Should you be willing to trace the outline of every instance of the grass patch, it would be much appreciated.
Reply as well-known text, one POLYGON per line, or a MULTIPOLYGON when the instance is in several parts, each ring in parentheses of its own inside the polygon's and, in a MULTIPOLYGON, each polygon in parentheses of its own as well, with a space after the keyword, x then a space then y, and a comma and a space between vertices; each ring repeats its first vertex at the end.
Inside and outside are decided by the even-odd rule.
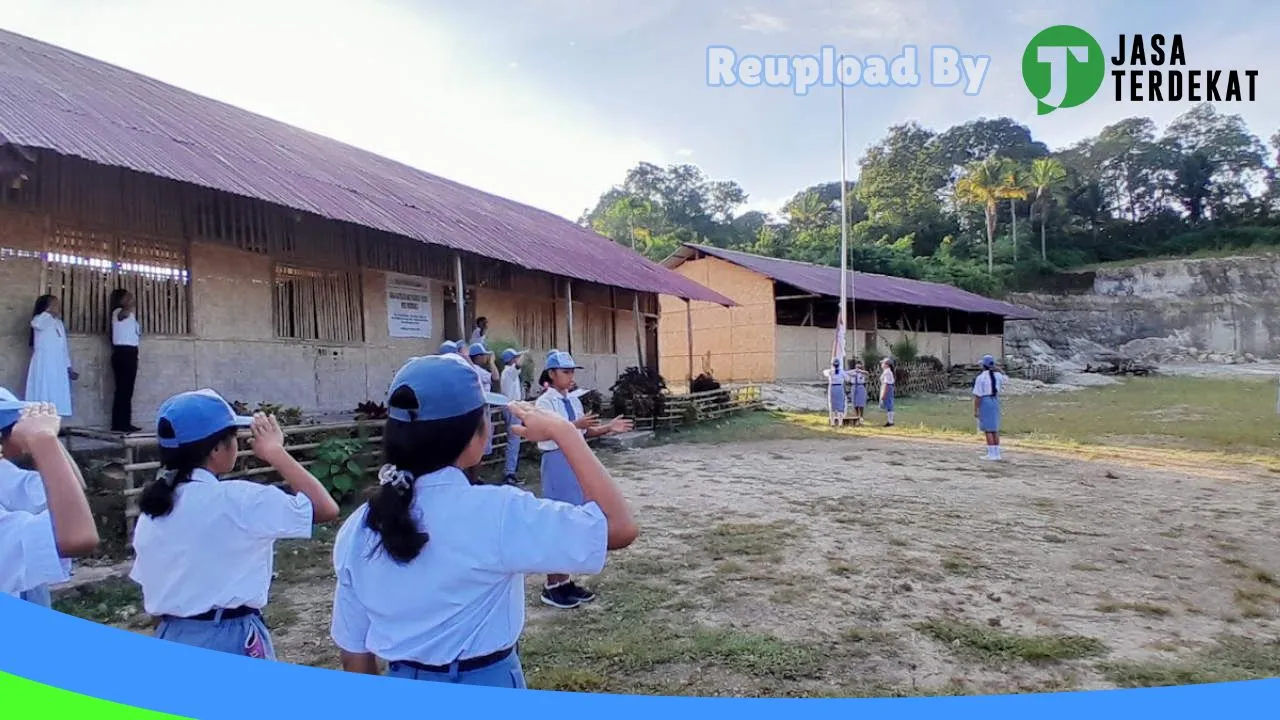
POLYGON ((1095 608, 1100 612, 1110 614, 1125 612, 1131 612, 1152 617, 1163 617, 1171 614, 1171 610, 1166 607, 1150 603, 1140 602, 1136 603, 1126 602, 1108 602, 1099 605, 1095 608))
POLYGON ((712 527, 697 538, 702 548, 713 560, 719 561, 740 558, 771 558, 780 557, 780 550, 799 535, 799 529, 791 522, 780 521, 771 523, 723 523, 712 527))
POLYGON ((1021 636, 980 626, 949 620, 933 620, 915 625, 916 630, 959 653, 984 662, 997 664, 1018 661, 1030 663, 1050 663, 1105 655, 1109 650, 1101 641, 1090 637, 1067 635, 1049 635, 1021 636))
POLYGON ((1225 636, 1207 649, 1184 661, 1172 662, 1117 662, 1101 664, 1098 669, 1111 683, 1124 688, 1170 686, 1228 682, 1280 677, 1280 642, 1259 640, 1240 636, 1225 636))
POLYGON ((976 563, 964 557, 957 555, 950 555, 941 561, 942 568, 949 574, 959 576, 969 576, 974 574, 978 567, 976 563))
POLYGON ((140 623, 144 621, 141 590, 137 584, 125 578, 112 578, 76 590, 54 600, 53 608, 59 612, 102 624, 112 625, 140 623))

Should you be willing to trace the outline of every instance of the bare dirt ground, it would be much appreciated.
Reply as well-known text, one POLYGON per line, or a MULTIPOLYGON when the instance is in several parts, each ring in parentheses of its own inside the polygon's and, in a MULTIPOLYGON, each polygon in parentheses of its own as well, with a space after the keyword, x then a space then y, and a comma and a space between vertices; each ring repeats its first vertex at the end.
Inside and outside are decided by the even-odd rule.
MULTIPOLYGON (((532 604, 524 656, 535 684, 568 689, 736 694, 863 694, 1040 690, 1151 684, 1151 672, 1204 671, 1208 656, 1239 671, 1222 657, 1224 636, 1274 638, 1280 594, 1274 574, 1280 543, 1273 528, 1280 488, 1272 478, 1242 476, 1232 481, 1012 452, 1002 465, 983 462, 978 447, 843 436, 830 438, 707 445, 669 445, 622 453, 609 459, 645 526, 641 541, 616 557, 596 584, 602 598, 592 607, 566 614, 532 604)), ((326 628, 332 587, 326 568, 295 568, 285 561, 273 595, 280 651, 287 661, 333 665, 326 628)))
MULTIPOLYGON (((529 625, 521 651, 533 687, 609 692, 718 695, 876 695, 1040 691, 1211 681, 1280 674, 1276 616, 1280 608, 1280 539, 1275 531, 1280 485, 1263 471, 1225 469, 1211 477, 1152 467, 1152 455, 1136 463, 1091 462, 1008 449, 1005 463, 984 462, 979 446, 896 439, 883 434, 661 446, 613 454, 607 459, 635 506, 644 533, 632 549, 615 554, 604 574, 588 583, 601 593, 596 604, 572 612, 553 611, 536 604, 538 578, 530 578, 529 625)), ((333 585, 327 557, 333 529, 325 529, 318 542, 282 546, 269 616, 282 660, 331 667, 337 659, 327 634, 333 585)), ((141 630, 136 608, 105 619, 141 630)))

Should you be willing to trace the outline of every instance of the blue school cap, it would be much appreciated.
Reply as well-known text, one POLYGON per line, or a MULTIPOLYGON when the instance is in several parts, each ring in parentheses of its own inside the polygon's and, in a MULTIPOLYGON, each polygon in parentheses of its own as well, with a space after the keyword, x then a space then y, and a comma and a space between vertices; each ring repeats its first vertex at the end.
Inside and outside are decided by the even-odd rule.
POLYGON ((583 369, 578 365, 570 354, 566 352, 556 351, 548 355, 546 366, 546 370, 570 370, 583 369))
POLYGON ((525 354, 525 351, 520 351, 513 349, 508 349, 502 352, 501 359, 504 364, 508 364, 514 360, 515 358, 525 354))
POLYGON ((988 354, 983 356, 981 363, 982 367, 986 368, 990 368, 994 367, 995 363, 995 359, 992 355, 988 354))
POLYGON ((456 352, 458 348, 457 343, 451 340, 447 340, 439 346, 438 353, 441 354, 456 352))
POLYGON ((171 449, 203 440, 232 427, 249 427, 252 423, 252 417, 237 415, 230 404, 213 390, 204 389, 175 395, 164 402, 158 411, 157 426, 166 419, 174 432, 174 437, 166 437, 158 432, 159 447, 171 449))
POLYGON ((23 409, 36 404, 21 401, 7 389, 0 387, 0 430, 7 430, 17 423, 20 418, 23 409))
POLYGON ((469 356, 474 357, 488 355, 490 354, 484 344, 479 342, 470 345, 469 350, 469 356))
POLYGON ((484 406, 505 406, 510 401, 502 395, 485 391, 473 367, 458 354, 441 354, 441 355, 413 358, 398 371, 392 380, 388 394, 388 418, 402 422, 431 421, 462 416, 484 406), (394 407, 389 399, 403 386, 412 390, 418 402, 418 409, 412 410, 394 407))

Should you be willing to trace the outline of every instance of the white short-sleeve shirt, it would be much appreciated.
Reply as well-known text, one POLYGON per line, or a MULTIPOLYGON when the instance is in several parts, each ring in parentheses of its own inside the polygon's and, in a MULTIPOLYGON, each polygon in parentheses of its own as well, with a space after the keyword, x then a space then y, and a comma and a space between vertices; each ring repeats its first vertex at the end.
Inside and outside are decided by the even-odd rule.
POLYGON ((843 384, 848 376, 846 370, 836 370, 833 368, 828 368, 823 370, 824 377, 828 379, 829 385, 838 385, 843 384))
POLYGON ((522 384, 520 374, 520 369, 512 365, 508 365, 501 371, 500 381, 502 394, 510 400, 514 402, 523 400, 522 384))
POLYGON ((117 346, 136 347, 140 345, 141 328, 135 311, 126 318, 120 319, 120 309, 112 312, 112 345, 117 346))
POLYGON ((278 488, 244 480, 219 481, 214 475, 202 469, 194 471, 191 481, 177 485, 173 510, 166 517, 152 518, 144 514, 139 517, 133 539, 135 560, 130 577, 142 587, 145 612, 154 616, 190 617, 220 608, 226 609, 244 606, 260 609, 266 606, 273 569, 274 542, 279 539, 304 539, 312 537, 313 505, 305 495, 289 495, 278 488))
MULTIPOLYGON (((554 413, 566 419, 570 419, 569 413, 565 403, 568 402, 574 413, 571 422, 584 416, 584 410, 580 398, 567 395, 553 388, 548 388, 536 399, 535 406, 540 409, 554 413)), ((548 452, 559 450, 558 445, 553 441, 538 442, 539 451, 548 452)))
POLYGON ((895 385, 895 376, 891 368, 884 368, 881 374, 881 383, 884 385, 895 385))
POLYGON ((69 577, 65 564, 59 555, 51 515, 46 511, 37 513, 14 511, 0 507, 0 592, 15 597, 24 592, 44 586, 66 581, 69 577))
POLYGON ((492 375, 490 370, 486 367, 482 367, 478 365, 472 364, 472 367, 474 371, 480 379, 482 387, 485 392, 491 392, 492 386, 492 375))
POLYGON ((599 574, 606 562, 608 525, 605 516, 594 502, 579 506, 541 499, 511 486, 472 486, 461 471, 451 467, 417 479, 412 509, 429 540, 419 555, 407 564, 398 564, 380 548, 380 536, 366 527, 368 505, 362 506, 344 523, 336 538, 333 558, 337 580, 332 617, 332 638, 341 649, 351 653, 371 653, 387 661, 405 660, 433 666, 485 655, 514 646, 522 631, 525 617, 524 574, 563 573, 599 574))
POLYGON ((1002 392, 1004 388, 1006 379, 1003 373, 995 372, 995 393, 993 393, 992 388, 991 374, 986 371, 982 371, 975 379, 972 394, 978 397, 985 397, 1002 392))
MULTIPOLYGON (((36 514, 47 511, 47 496, 43 481, 38 472, 23 469, 7 460, 0 459, 0 507, 12 511, 18 511, 36 514)), ((72 561, 64 558, 62 564, 65 572, 69 575, 72 569, 72 561)))

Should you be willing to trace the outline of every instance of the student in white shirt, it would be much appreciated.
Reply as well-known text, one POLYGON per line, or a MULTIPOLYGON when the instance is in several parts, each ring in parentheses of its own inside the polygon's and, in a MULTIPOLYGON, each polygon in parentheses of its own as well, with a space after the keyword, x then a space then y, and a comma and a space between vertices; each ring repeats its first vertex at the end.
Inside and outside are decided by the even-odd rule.
POLYGON ((377 675, 379 658, 387 662, 389 676, 459 684, 522 688, 526 685, 516 648, 525 620, 524 578, 527 573, 601 571, 608 551, 626 548, 639 533, 621 493, 575 427, 561 418, 518 402, 509 406, 520 421, 516 431, 529 441, 558 441, 581 481, 586 502, 578 505, 541 500, 515 487, 468 484, 463 469, 480 462, 490 427, 486 419, 492 406, 508 405, 505 397, 483 391, 470 368, 454 355, 411 359, 394 377, 387 400, 388 418, 384 432, 385 467, 379 473, 380 486, 372 498, 345 522, 335 541, 334 566, 337 578, 331 631, 346 671, 377 675))
MULTIPOLYGON (((483 343, 476 342, 470 345, 466 352, 470 359, 473 370, 479 378, 483 391, 487 393, 492 391, 495 382, 500 382, 500 376, 493 362, 493 357, 483 343)), ((467 469, 468 476, 473 483, 479 482, 478 475, 479 464, 467 469)), ((485 458, 492 453, 492 432, 483 451, 485 458)))
POLYGON ((133 294, 122 288, 116 288, 109 299, 112 342, 111 365, 115 383, 112 410, 112 431, 133 434, 141 429, 132 424, 132 403, 138 368, 138 359, 141 331, 135 309, 133 294))
POLYGON ((841 359, 835 357, 830 368, 824 370, 823 374, 828 383, 829 423, 833 426, 843 426, 847 405, 847 397, 845 391, 845 382, 847 375, 843 368, 841 359))
POLYGON ((992 355, 985 355, 980 362, 983 370, 975 380, 972 392, 974 399, 974 417, 977 418, 979 431, 985 435, 987 448, 986 460, 1002 460, 999 435, 1001 414, 999 395, 1004 386, 1005 376, 996 370, 996 364, 992 355))
POLYGON ((267 604, 276 539, 310 539, 313 524, 336 520, 340 509, 324 487, 284 449, 284 436, 274 416, 238 417, 227 402, 210 389, 179 394, 166 401, 158 411, 157 430, 164 473, 146 487, 139 500, 140 515, 133 537, 135 560, 130 577, 141 586, 145 611, 161 619, 154 637, 227 653, 275 660, 274 647, 260 611, 267 604), (290 495, 276 487, 245 480, 219 480, 219 475, 231 472, 236 466, 238 429, 251 427, 254 454, 269 464, 298 495, 290 495))
MULTIPOLYGON (((49 508, 43 480, 38 472, 24 469, 11 461, 25 458, 25 453, 21 447, 9 440, 9 431, 18 418, 18 411, 0 411, 0 508, 36 514, 44 512, 49 508)), ((47 607, 52 605, 49 586, 41 586, 21 593, 22 599, 47 607)), ((73 470, 82 489, 86 486, 82 475, 64 445, 58 444, 73 470)), ((8 389, 0 388, 0 402, 12 406, 22 405, 8 389)), ((69 574, 72 568, 70 560, 64 559, 62 563, 65 571, 69 574)))
POLYGON ((885 426, 890 427, 894 426, 895 388, 896 380, 894 372, 894 361, 890 358, 884 358, 881 363, 880 407, 886 411, 887 418, 885 426))
MULTIPOLYGON (((523 351, 508 349, 502 353, 503 368, 500 381, 501 393, 510 402, 519 402, 524 400, 523 383, 521 377, 521 370, 527 354, 523 351)), ((511 412, 509 408, 504 408, 503 412, 507 431, 507 442, 504 472, 504 482, 508 484, 516 484, 518 480, 517 474, 520 448, 520 437, 512 431, 513 426, 518 424, 518 420, 511 412)))
POLYGON ((77 471, 58 439, 61 424, 56 407, 46 403, 27 403, 18 401, 6 390, 0 394, 0 437, 4 453, 22 454, 31 458, 43 487, 44 509, 20 509, 0 505, 0 593, 16 597, 69 579, 66 559, 88 555, 99 545, 96 525, 77 471))
POLYGON ((476 320, 476 324, 471 334, 469 344, 487 344, 487 338, 488 321, 486 317, 481 317, 476 320))
MULTIPOLYGON (((575 386, 576 370, 580 368, 569 353, 554 351, 548 357, 546 367, 548 386, 536 401, 536 408, 558 415, 573 424, 586 438, 626 432, 632 429, 632 422, 619 416, 606 424, 597 425, 597 416, 585 414, 579 397, 570 395, 575 386)), ((538 443, 541 454, 541 486, 544 499, 579 505, 586 501, 580 481, 559 443, 551 438, 538 443)), ((594 593, 576 583, 570 575, 559 573, 549 574, 540 598, 544 604, 561 609, 571 609, 597 598, 594 593)))

